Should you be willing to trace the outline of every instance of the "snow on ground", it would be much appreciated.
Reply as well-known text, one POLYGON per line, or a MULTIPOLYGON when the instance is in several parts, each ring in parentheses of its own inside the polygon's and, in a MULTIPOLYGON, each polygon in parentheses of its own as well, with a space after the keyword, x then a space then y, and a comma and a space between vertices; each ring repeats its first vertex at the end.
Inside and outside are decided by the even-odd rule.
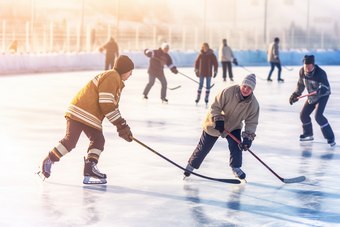
MULTIPOLYGON (((315 140, 311 142, 300 142, 301 124, 298 116, 305 99, 290 106, 288 100, 296 85, 299 66, 290 71, 283 68, 282 75, 286 83, 276 83, 277 71, 273 71, 273 83, 264 82, 270 67, 246 67, 258 76, 255 92, 261 107, 257 136, 251 149, 259 157, 281 177, 290 178, 304 175, 308 180, 298 184, 284 184, 248 152, 244 153, 244 161, 242 169, 246 172, 248 183, 237 185, 211 181, 193 176, 183 181, 181 170, 135 142, 129 143, 118 137, 115 127, 104 121, 104 131, 106 145, 98 166, 100 170, 108 175, 108 183, 104 185, 82 185, 83 160, 89 143, 85 135, 81 136, 77 147, 52 167, 52 176, 43 182, 34 174, 47 154, 64 135, 66 122, 63 116, 68 104, 80 89, 100 71, 69 72, 0 76, 0 170, 2 177, 0 188, 1 217, 0 226, 199 226, 340 226, 340 209, 339 158, 339 144, 332 149, 328 146, 317 123, 313 120, 315 140)), ((162 104, 160 98, 160 84, 156 82, 150 93, 148 101, 142 100, 142 92, 147 82, 146 69, 136 69, 127 82, 121 99, 120 110, 130 126, 134 137, 168 158, 184 167, 198 142, 202 131, 200 123, 207 109, 204 103, 195 104, 197 84, 179 74, 175 75, 165 68, 169 88, 181 85, 179 89, 168 92, 169 104, 162 104)), ((228 162, 229 154, 226 139, 219 139, 197 173, 216 178, 233 178, 228 162)), ((340 123, 338 104, 340 87, 339 66, 324 66, 331 84, 332 92, 325 113, 334 131, 338 143, 340 123)), ((239 67, 233 67, 235 82, 222 82, 221 68, 217 77, 211 81, 216 84, 211 91, 210 100, 226 86, 240 82, 248 72, 239 67)), ((178 68, 181 72, 195 79, 193 68, 178 68)))

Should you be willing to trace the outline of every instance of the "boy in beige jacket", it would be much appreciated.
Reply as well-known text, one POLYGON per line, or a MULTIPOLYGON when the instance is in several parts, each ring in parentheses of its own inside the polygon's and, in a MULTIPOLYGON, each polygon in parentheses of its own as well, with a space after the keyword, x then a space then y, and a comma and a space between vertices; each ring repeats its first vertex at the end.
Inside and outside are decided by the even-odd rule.
POLYGON ((59 161, 65 155, 75 148, 81 133, 84 132, 91 142, 87 151, 87 158, 84 165, 84 184, 95 183, 106 184, 106 174, 99 172, 97 165, 100 155, 104 149, 104 145, 105 141, 102 130, 102 121, 106 118, 116 127, 120 137, 130 142, 132 141, 130 128, 122 117, 119 110, 119 103, 122 90, 125 86, 124 82, 131 76, 134 65, 130 58, 124 55, 120 55, 115 62, 114 69, 106 71, 97 75, 84 86, 73 99, 66 112, 65 117, 67 122, 66 133, 64 137, 49 153, 42 163, 42 169, 38 174, 45 178, 49 177, 51 173, 51 168, 54 163, 59 161), (90 181, 90 178, 95 178, 100 180, 90 181))
MULTIPOLYGON (((242 165, 242 151, 250 147, 255 137, 255 132, 258 124, 259 112, 259 104, 253 92, 256 84, 256 75, 252 74, 246 76, 240 85, 235 85, 227 87, 218 94, 205 116, 202 123, 203 131, 201 138, 196 148, 188 161, 187 170, 192 171, 199 168, 207 154, 208 154, 219 137, 226 138, 229 144, 230 158, 229 164, 232 169, 233 174, 239 179, 243 179, 247 176, 240 168, 242 165), (243 142, 240 146, 234 139, 227 135, 224 129, 228 131, 240 141, 241 141, 241 130, 243 127, 243 121, 245 125, 244 131, 242 133, 243 142)), ((191 176, 189 172, 184 172, 185 177, 191 176)))

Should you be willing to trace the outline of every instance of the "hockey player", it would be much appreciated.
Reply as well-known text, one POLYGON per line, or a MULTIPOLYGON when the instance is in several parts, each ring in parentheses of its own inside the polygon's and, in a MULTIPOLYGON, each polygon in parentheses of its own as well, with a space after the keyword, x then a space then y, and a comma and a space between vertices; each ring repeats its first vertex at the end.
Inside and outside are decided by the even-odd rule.
POLYGON ((232 49, 227 45, 227 41, 228 40, 224 39, 222 40, 222 44, 219 49, 219 61, 220 61, 222 65, 223 77, 223 81, 226 81, 226 72, 228 68, 228 72, 230 81, 234 81, 233 79, 232 66, 232 62, 236 65, 238 65, 237 59, 234 56, 232 49))
POLYGON ((208 44, 203 42, 202 47, 202 48, 199 55, 197 56, 194 67, 195 67, 195 72, 197 77, 199 77, 200 83, 199 81, 199 86, 197 92, 197 97, 195 101, 197 103, 199 102, 201 94, 204 81, 205 78, 206 80, 206 92, 205 101, 207 105, 208 103, 209 95, 210 91, 210 87, 212 74, 212 68, 214 68, 214 72, 213 77, 215 78, 217 74, 218 68, 218 64, 217 59, 212 49, 210 49, 208 44))
POLYGON ((285 82, 283 81, 285 80, 281 79, 281 73, 282 69, 281 64, 279 57, 279 47, 278 45, 280 41, 279 38, 275 37, 274 42, 270 44, 267 50, 267 54, 268 62, 270 62, 271 66, 271 69, 268 76, 267 81, 272 81, 272 79, 270 78, 275 67, 275 65, 278 69, 278 82, 285 82))
MULTIPOLYGON (((202 122, 203 132, 199 142, 188 162, 186 169, 192 171, 199 168, 205 157, 209 153, 219 136, 226 138, 229 144, 230 158, 229 164, 235 176, 240 179, 244 179, 247 175, 241 170, 242 162, 242 151, 250 147, 255 137, 255 132, 258 124, 259 112, 259 105, 253 92, 256 84, 256 77, 253 73, 244 78, 240 85, 236 85, 230 86, 221 91, 215 98, 215 99, 202 122), (243 127, 243 120, 245 124, 245 129, 242 133, 243 140, 241 146, 223 130, 226 129, 240 141, 241 141, 241 130, 243 127)), ((187 177, 191 175, 189 172, 185 171, 183 176, 187 177)))
POLYGON ((289 101, 291 105, 298 101, 297 97, 300 97, 306 86, 308 93, 317 92, 315 94, 308 96, 307 100, 304 105, 303 109, 301 110, 300 117, 302 124, 303 132, 300 136, 300 141, 309 141, 314 139, 313 136, 312 122, 311 121, 310 115, 315 109, 315 119, 321 128, 324 137, 327 141, 330 146, 334 146, 336 144, 334 134, 328 120, 324 117, 323 113, 325 109, 330 93, 331 95, 330 86, 325 71, 315 64, 315 60, 314 55, 305 55, 303 61, 303 66, 299 72, 299 78, 296 89, 290 97, 289 101))
POLYGON ((122 117, 118 108, 122 90, 125 87, 124 82, 131 76, 134 65, 130 58, 124 55, 120 55, 116 61, 113 70, 109 70, 99 74, 86 84, 73 99, 66 112, 65 117, 67 122, 66 133, 65 137, 50 151, 47 157, 43 160, 41 174, 46 178, 50 177, 52 165, 76 147, 79 137, 82 132, 89 138, 90 142, 87 152, 87 158, 84 164, 84 184, 93 183, 106 183, 106 174, 101 173, 97 168, 97 164, 100 156, 104 149, 104 145, 105 141, 102 130, 102 122, 105 116, 116 127, 120 137, 130 142, 132 141, 130 128, 122 117), (90 181, 90 177, 99 179, 101 181, 90 181))
POLYGON ((161 91, 161 99, 163 103, 167 103, 169 101, 166 99, 167 83, 164 73, 164 65, 167 65, 174 74, 178 73, 176 66, 172 63, 172 59, 168 53, 169 49, 169 45, 167 43, 163 43, 161 47, 162 48, 160 48, 156 50, 152 50, 148 49, 144 50, 144 54, 151 59, 150 60, 150 61, 148 69, 149 78, 149 82, 146 86, 143 93, 143 99, 148 99, 148 94, 150 90, 154 84, 156 78, 160 81, 162 86, 161 91))

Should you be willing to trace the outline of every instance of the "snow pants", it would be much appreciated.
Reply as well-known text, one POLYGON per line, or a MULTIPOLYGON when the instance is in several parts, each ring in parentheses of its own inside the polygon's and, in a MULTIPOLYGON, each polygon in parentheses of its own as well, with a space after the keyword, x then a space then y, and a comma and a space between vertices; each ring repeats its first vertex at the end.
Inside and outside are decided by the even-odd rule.
POLYGON ((160 81, 162 86, 161 91, 161 99, 166 98, 167 87, 167 83, 166 79, 164 75, 156 76, 149 74, 149 82, 146 86, 144 90, 143 95, 147 96, 150 90, 154 84, 156 79, 156 77, 160 81))
MULTIPOLYGON (((202 135, 198 144, 196 148, 190 158, 188 162, 190 165, 196 169, 198 169, 205 158, 212 148, 219 137, 215 137, 208 134, 204 131, 203 131, 202 135)), ((234 139, 229 136, 226 137, 227 140, 229 145, 230 157, 229 163, 230 167, 241 167, 242 165, 242 152, 238 146, 238 144, 234 139)), ((232 130, 231 134, 241 141, 241 129, 237 129, 233 131, 232 130)))
POLYGON ((317 103, 311 104, 310 104, 306 101, 304 106, 300 113, 300 118, 303 125, 303 128, 304 134, 309 135, 313 135, 313 131, 312 126, 310 114, 315 110, 315 119, 321 128, 323 134, 326 139, 332 141, 330 140, 334 139, 334 134, 329 124, 327 119, 323 114, 327 103, 329 98, 329 95, 320 98, 317 103))

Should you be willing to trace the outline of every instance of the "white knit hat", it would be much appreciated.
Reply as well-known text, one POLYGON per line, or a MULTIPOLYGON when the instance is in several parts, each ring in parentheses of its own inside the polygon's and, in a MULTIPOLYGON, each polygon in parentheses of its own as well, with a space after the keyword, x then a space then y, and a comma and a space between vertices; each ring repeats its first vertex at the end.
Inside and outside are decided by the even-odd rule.
POLYGON ((256 78, 255 74, 249 74, 251 75, 247 75, 243 80, 240 85, 240 86, 245 85, 249 86, 252 90, 253 91, 254 91, 256 84, 256 78))
POLYGON ((163 43, 161 47, 162 49, 169 48, 169 44, 167 43, 163 43))

